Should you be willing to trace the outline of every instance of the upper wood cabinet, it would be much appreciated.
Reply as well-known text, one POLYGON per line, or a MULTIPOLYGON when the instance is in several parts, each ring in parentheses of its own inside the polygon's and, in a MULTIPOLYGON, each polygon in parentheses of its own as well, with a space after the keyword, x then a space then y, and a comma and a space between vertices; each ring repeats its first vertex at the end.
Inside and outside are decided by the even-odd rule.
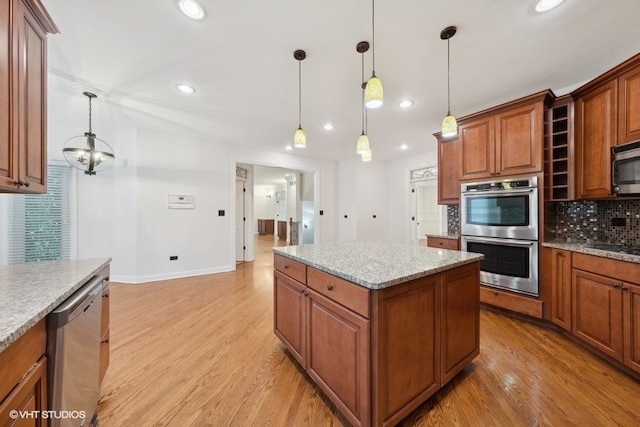
POLYGON ((438 140, 438 204, 443 205, 459 204, 460 198, 460 183, 459 160, 459 138, 443 138, 438 134, 434 134, 438 140))
POLYGON ((618 136, 617 145, 640 140, 640 66, 637 66, 622 74, 618 79, 618 136))
POLYGON ((575 109, 576 197, 582 199, 602 199, 615 197, 611 190, 611 147, 625 143, 640 140, 640 53, 572 92, 571 96, 575 99, 575 109))
POLYGON ((616 111, 616 97, 617 81, 613 80, 579 97, 575 102, 576 138, 576 170, 577 192, 578 198, 605 198, 612 197, 611 186, 611 148, 615 145, 616 129, 615 123, 616 111))
POLYGON ((552 92, 547 90, 461 119, 459 129, 459 155, 460 179, 465 180, 483 179, 499 176, 507 176, 541 172, 543 167, 543 142, 544 108, 552 102, 555 97, 552 92))
POLYGON ((39 0, 0 0, 0 192, 46 193, 46 142, 47 124, 46 120, 47 96, 47 46, 46 33, 58 33, 57 28, 39 0))

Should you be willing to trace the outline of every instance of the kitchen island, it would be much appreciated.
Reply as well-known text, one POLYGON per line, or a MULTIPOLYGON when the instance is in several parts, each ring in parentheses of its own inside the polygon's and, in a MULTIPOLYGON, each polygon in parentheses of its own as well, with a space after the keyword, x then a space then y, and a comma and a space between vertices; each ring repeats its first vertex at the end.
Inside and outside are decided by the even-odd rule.
POLYGON ((390 426, 398 423, 467 366, 479 353, 479 290, 480 254, 376 241, 350 241, 274 248, 274 331, 293 357, 354 426, 390 426))

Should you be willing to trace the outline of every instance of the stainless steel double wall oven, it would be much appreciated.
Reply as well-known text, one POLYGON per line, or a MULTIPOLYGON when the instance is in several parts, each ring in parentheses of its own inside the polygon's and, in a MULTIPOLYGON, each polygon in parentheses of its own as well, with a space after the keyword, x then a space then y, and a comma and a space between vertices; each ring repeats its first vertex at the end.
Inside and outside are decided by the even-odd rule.
POLYGON ((539 260, 538 237, 538 182, 536 176, 495 181, 465 183, 461 185, 461 203, 460 208, 462 243, 462 250, 484 254, 485 258, 481 263, 480 279, 482 284, 538 297, 538 266, 539 260))

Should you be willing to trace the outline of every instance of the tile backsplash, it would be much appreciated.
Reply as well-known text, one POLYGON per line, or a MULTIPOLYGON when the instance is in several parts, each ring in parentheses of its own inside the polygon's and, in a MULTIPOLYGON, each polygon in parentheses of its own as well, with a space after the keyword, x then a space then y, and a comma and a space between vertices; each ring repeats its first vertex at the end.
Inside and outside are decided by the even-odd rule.
MULTIPOLYGON (((575 242, 596 242, 630 245, 640 245, 640 198, 631 200, 609 200, 561 202, 550 203, 545 206, 545 224, 544 237, 546 241, 557 240, 575 242), (616 226, 612 225, 612 220, 617 223, 624 222, 624 225, 616 226)), ((447 218, 448 234, 460 234, 460 214, 458 205, 448 205, 447 210, 447 218)))
POLYGON ((448 234, 459 234, 460 230, 459 206, 460 205, 447 205, 447 230, 448 234))
POLYGON ((546 229, 545 236, 546 240, 555 240, 578 242, 596 241, 608 243, 631 245, 640 245, 640 200, 609 200, 562 202, 552 204, 551 209, 547 208, 546 213, 547 222, 553 223, 554 219, 556 223, 546 229), (613 223, 624 223, 624 225, 614 226, 613 223), (548 217, 554 213, 555 206, 555 218, 548 217))

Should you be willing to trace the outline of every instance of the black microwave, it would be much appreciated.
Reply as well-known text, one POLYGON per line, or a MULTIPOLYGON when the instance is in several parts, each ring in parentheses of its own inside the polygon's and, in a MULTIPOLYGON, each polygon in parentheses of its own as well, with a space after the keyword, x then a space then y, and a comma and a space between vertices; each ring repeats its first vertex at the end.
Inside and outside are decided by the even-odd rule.
POLYGON ((614 193, 621 195, 640 195, 640 141, 637 141, 618 146, 612 148, 612 188, 614 193))

